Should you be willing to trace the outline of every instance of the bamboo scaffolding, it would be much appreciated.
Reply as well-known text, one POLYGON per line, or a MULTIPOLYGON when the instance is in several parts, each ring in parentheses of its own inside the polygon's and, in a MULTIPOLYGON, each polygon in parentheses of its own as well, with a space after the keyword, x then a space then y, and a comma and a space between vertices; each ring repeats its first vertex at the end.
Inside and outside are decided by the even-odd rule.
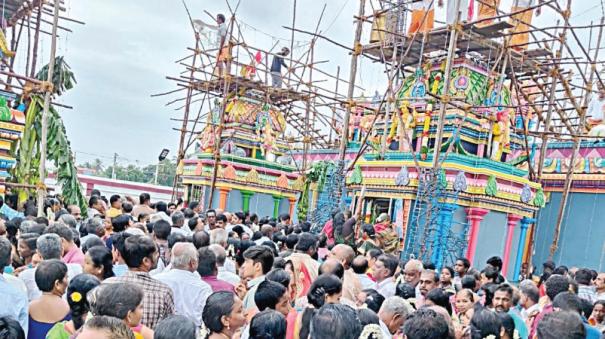
MULTIPOLYGON (((52 86, 45 91, 42 116, 40 150, 39 148, 40 155, 39 174, 41 183, 45 183, 46 173, 46 155, 48 126, 48 117, 51 99, 52 86)), ((55 0, 54 14, 50 54, 48 68, 48 73, 47 82, 52 83, 54 72, 56 48, 57 44, 57 36, 59 9, 58 4, 59 0, 55 0)), ((46 191, 41 184, 41 188, 38 189, 37 200, 38 216, 44 216, 44 202, 46 194, 46 191)))
MULTIPOLYGON (((568 201, 570 191, 573 180, 573 176, 575 159, 578 158, 582 136, 574 138, 573 152, 571 156, 570 163, 565 179, 564 189, 562 193, 561 200, 556 221, 552 243, 549 250, 549 259, 552 259, 558 247, 561 227, 565 213, 568 201)), ((605 19, 602 17, 596 44, 596 47, 593 60, 596 60, 598 56, 600 48, 603 29, 603 23, 605 19)), ((580 132, 584 127, 586 119, 585 109, 583 108, 579 111, 580 121, 577 131, 580 132)), ((593 77, 598 74, 596 71, 596 67, 592 66, 588 80, 587 87, 592 87, 593 77)), ((587 91, 584 98, 584 103, 581 107, 586 107, 591 96, 591 92, 587 91)), ((568 10, 569 12, 571 0, 568 0, 567 12, 568 10)))

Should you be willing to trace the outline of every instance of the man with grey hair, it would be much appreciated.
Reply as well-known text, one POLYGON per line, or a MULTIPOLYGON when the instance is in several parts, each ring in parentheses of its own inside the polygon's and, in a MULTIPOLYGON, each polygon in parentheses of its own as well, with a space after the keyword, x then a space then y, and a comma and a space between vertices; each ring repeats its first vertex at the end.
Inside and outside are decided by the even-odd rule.
POLYGON ((420 285, 420 280, 421 274, 424 268, 422 263, 420 260, 412 259, 405 264, 403 272, 403 278, 404 282, 414 287, 416 292, 416 297, 417 299, 421 298, 420 285))
POLYGON ((83 237, 80 238, 80 244, 82 248, 88 240, 92 238, 97 238, 101 239, 105 232, 104 224, 102 219, 97 217, 93 217, 86 220, 84 227, 87 234, 83 237))
POLYGON ((217 244, 225 248, 227 244, 228 234, 226 230, 221 228, 216 228, 211 231, 210 232, 210 244, 217 244))
POLYGON ((174 233, 178 233, 183 235, 186 236, 190 235, 191 231, 186 227, 184 225, 185 221, 185 217, 182 211, 176 211, 172 213, 171 217, 172 225, 171 230, 171 234, 174 233))
POLYGON ((262 233, 262 237, 256 240, 255 241, 256 245, 260 246, 261 245, 265 242, 267 241, 271 242, 272 241, 274 229, 273 228, 270 224, 266 224, 261 226, 260 232, 262 233))
MULTIPOLYGON (((7 276, 0 274, 0 299, 3 305, 0 309, 0 317, 8 316, 18 320, 21 326, 27 335, 28 323, 28 301, 26 292, 21 288, 24 288, 23 283, 19 280, 13 277, 10 277, 15 280, 9 280, 7 276)), ((11 255, 12 247, 10 241, 4 237, 0 237, 0 267, 3 268, 9 265, 11 261, 11 255)))
POLYGON ((520 295, 519 304, 522 308, 520 312, 521 318, 525 321, 530 318, 534 316, 541 311, 539 303, 539 290, 534 283, 530 280, 525 280, 520 283, 519 287, 519 291, 520 295))
POLYGON ((202 280, 197 272, 198 260, 198 253, 195 247, 192 243, 178 242, 173 246, 171 254, 171 261, 172 269, 163 272, 153 277, 167 285, 171 288, 174 294, 175 308, 177 314, 181 314, 194 321, 197 327, 201 326, 202 322, 202 313, 207 299, 212 292, 211 286, 202 280))
POLYGON ((414 311, 411 305, 403 298, 396 296, 391 296, 393 297, 386 298, 381 307, 378 313, 381 330, 383 334, 383 338, 391 338, 403 325, 408 315, 414 311))
MULTIPOLYGON (((36 245, 37 248, 34 257, 38 259, 31 262, 34 263, 44 260, 55 259, 61 260, 63 251, 62 239, 57 234, 51 233, 46 233, 37 238, 36 245)), ((28 299, 30 301, 39 298, 42 294, 35 281, 35 275, 36 267, 26 269, 19 274, 19 278, 23 281, 27 289, 28 299)), ((67 263, 68 271, 67 275, 69 282, 74 277, 82 272, 82 266, 79 264, 67 263)))
POLYGON ((31 228, 36 225, 36 222, 32 220, 24 220, 21 223, 20 227, 19 225, 19 231, 21 231, 21 233, 32 233, 31 228))
POLYGON ((241 281, 240 277, 236 274, 227 270, 225 267, 226 259, 226 252, 224 248, 220 245, 216 244, 213 244, 208 247, 215 254, 218 271, 217 279, 224 281, 229 283, 235 287, 238 286, 241 281))
POLYGON ((76 219, 72 215, 68 214, 64 214, 59 217, 58 222, 73 229, 75 229, 76 228, 78 223, 76 219))
MULTIPOLYGON (((221 228, 214 228, 210 233, 210 244, 216 244, 224 248, 227 248, 228 233, 225 229, 221 228)), ((224 268, 228 271, 235 274, 236 272, 236 265, 232 260, 227 258, 224 264, 224 268)))

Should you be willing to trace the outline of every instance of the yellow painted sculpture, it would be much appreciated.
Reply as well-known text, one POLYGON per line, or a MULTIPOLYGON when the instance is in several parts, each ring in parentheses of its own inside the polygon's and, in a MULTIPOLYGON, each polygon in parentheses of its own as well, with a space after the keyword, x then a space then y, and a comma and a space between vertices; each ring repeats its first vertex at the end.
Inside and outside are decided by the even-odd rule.
POLYGON ((496 120, 493 124, 492 129, 492 133, 493 137, 492 140, 491 159, 498 161, 501 159, 502 153, 510 148, 510 131, 511 125, 509 113, 508 108, 496 114, 496 120))
POLYGON ((3 56, 11 58, 15 56, 15 52, 10 50, 5 36, 3 32, 0 29, 0 52, 1 50, 3 56))
POLYGON ((271 128, 270 123, 267 122, 265 125, 262 138, 262 142, 261 153, 265 158, 265 159, 270 161, 274 160, 274 156, 273 152, 275 148, 275 137, 273 136, 273 132, 271 128))

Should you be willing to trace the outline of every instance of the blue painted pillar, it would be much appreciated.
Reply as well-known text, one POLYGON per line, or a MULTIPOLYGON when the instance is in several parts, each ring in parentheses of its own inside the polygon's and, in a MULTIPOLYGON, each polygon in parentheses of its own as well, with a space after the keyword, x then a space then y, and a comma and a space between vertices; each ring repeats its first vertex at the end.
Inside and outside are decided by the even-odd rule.
POLYGON ((446 242, 447 235, 451 226, 453 217, 453 212, 459 207, 455 204, 447 203, 443 203, 439 212, 437 229, 434 235, 433 242, 433 253, 432 251, 431 261, 435 264, 436 268, 440 270, 443 264, 444 255, 443 254, 447 245, 446 242))
POLYGON ((521 225, 518 246, 517 248, 516 259, 513 272, 512 281, 518 281, 523 260, 525 245, 527 235, 527 231, 531 224, 535 223, 536 219, 532 218, 523 217, 521 220, 521 225))

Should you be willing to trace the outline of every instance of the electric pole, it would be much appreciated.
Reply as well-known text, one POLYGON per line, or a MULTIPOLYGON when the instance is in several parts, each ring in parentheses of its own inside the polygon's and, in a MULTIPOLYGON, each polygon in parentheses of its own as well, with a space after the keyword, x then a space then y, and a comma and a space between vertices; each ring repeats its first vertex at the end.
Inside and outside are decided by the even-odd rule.
POLYGON ((116 153, 114 153, 113 161, 112 172, 112 179, 116 179, 116 172, 117 160, 118 154, 116 153))

